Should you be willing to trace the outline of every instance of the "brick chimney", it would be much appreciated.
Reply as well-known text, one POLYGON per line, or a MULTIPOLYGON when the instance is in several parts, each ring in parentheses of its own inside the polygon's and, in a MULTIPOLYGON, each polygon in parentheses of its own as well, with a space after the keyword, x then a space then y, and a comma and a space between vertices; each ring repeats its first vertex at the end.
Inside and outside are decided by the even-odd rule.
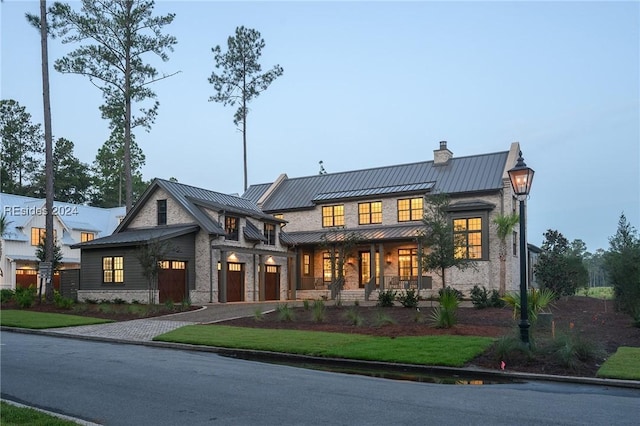
POLYGON ((447 148, 447 141, 440 141, 440 147, 438 150, 434 150, 434 164, 437 165, 441 164, 445 164, 453 157, 453 153, 447 148))

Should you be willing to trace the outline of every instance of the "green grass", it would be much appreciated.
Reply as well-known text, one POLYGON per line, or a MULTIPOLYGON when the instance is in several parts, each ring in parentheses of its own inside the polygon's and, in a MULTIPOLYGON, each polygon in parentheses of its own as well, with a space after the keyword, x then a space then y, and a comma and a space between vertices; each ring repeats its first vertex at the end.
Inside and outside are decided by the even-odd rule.
POLYGON ((293 330, 256 329, 230 326, 195 325, 184 327, 158 336, 153 340, 160 341, 232 348, 249 349, 317 356, 405 363, 459 367, 483 352, 492 344, 493 339, 484 337, 439 335, 435 336, 405 337, 392 338, 340 333, 312 332, 293 330))
POLYGON ((578 295, 591 297, 601 299, 605 299, 609 300, 613 299, 613 287, 590 287, 588 288, 582 288, 577 290, 576 293, 578 295))
POLYGON ((597 377, 632 380, 640 380, 640 347, 619 347, 616 353, 611 356, 602 366, 597 373, 597 377))
POLYGON ((77 423, 61 419, 30 408, 21 407, 0 401, 0 423, 4 426, 22 425, 41 426, 66 426, 77 425, 77 423))
POLYGON ((112 321, 103 319, 80 316, 65 314, 49 313, 35 312, 19 310, 2 310, 0 313, 0 325, 4 326, 33 329, 40 329, 53 328, 97 324, 112 322, 112 321))

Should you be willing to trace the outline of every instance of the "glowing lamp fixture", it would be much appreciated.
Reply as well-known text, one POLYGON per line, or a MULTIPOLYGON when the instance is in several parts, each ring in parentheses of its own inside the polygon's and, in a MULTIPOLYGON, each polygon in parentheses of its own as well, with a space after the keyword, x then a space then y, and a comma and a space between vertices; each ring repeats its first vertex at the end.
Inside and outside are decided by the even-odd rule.
POLYGON ((524 195, 528 195, 530 191, 534 174, 534 170, 528 167, 525 163, 522 156, 522 152, 520 151, 516 166, 508 171, 509 177, 515 194, 519 196, 524 195))

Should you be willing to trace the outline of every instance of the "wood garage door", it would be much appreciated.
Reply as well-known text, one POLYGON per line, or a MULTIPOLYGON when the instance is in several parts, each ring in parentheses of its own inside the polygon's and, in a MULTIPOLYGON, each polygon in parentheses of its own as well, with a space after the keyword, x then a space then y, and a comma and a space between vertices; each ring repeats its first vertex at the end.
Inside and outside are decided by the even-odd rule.
POLYGON ((265 300, 280 300, 280 277, 279 266, 267 265, 265 272, 265 300))
POLYGON ((186 298, 186 262, 183 261, 165 260, 160 262, 160 270, 158 276, 159 304, 169 301, 176 303, 180 303, 186 298))
MULTIPOLYGON (((38 279, 37 271, 33 269, 16 269, 16 288, 28 288, 32 286, 36 288, 39 286, 38 279)), ((55 271, 53 277, 54 289, 60 291, 60 271, 55 271)))
MULTIPOLYGON (((227 278, 227 302, 236 302, 244 300, 244 265, 240 263, 228 263, 227 278)), ((221 283, 221 271, 218 272, 219 283, 221 283)))

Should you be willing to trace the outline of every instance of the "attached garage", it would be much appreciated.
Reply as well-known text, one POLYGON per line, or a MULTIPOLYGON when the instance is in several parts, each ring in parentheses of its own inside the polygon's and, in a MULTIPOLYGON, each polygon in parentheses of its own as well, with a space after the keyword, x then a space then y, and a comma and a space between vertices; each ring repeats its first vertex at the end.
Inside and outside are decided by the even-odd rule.
MULTIPOLYGON (((227 275, 226 292, 227 299, 226 302, 237 302, 244 301, 244 290, 245 280, 244 265, 241 263, 228 263, 227 275)), ((222 282, 222 271, 219 271, 219 282, 222 282)), ((218 299, 221 303, 222 300, 218 299)))
POLYGON ((268 265, 267 264, 265 272, 265 300, 280 300, 280 266, 268 265))
POLYGON ((187 298, 187 262, 174 260, 165 260, 160 262, 160 269, 158 275, 158 280, 159 302, 164 303, 168 302, 179 303, 187 298))

